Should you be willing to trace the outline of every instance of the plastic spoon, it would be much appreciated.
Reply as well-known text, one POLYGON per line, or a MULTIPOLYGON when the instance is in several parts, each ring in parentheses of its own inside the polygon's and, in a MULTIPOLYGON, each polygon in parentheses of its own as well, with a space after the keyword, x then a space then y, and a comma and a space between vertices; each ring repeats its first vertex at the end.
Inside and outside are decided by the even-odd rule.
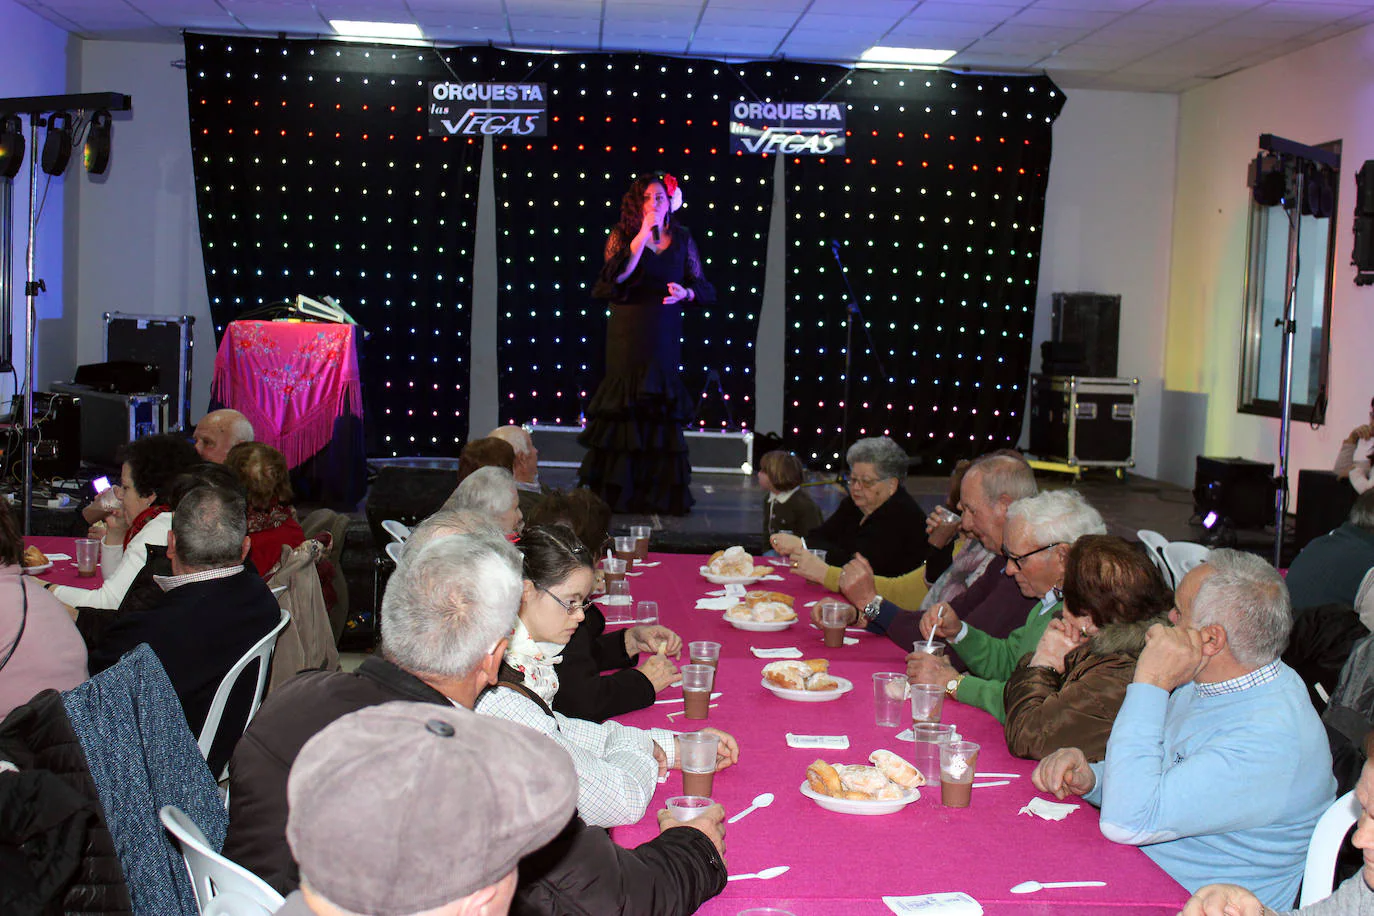
POLYGON ((1017 894, 1027 894, 1050 888, 1083 887, 1101 887, 1106 886, 1106 882, 1098 881, 1054 882, 1043 883, 1033 880, 1029 880, 1012 887, 1010 891, 1017 894))
POLYGON ((753 799, 751 805, 727 820, 726 824, 733 824, 752 812, 758 809, 767 807, 773 803, 776 797, 771 793, 762 793, 753 799))
POLYGON ((942 602, 937 612, 937 618, 928 637, 925 652, 930 653, 933 647, 933 643, 936 630, 939 626, 942 619, 945 606, 942 602))
POLYGON ((731 881, 756 878, 766 880, 774 878, 783 874, 789 870, 790 866, 774 866, 755 873, 728 876, 726 881, 731 881))

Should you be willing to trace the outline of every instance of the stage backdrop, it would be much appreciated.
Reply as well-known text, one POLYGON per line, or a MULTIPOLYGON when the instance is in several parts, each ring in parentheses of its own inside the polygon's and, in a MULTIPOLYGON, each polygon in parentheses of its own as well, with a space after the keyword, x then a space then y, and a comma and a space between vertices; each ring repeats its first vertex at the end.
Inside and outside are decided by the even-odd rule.
POLYGON ((425 83, 451 78, 434 51, 326 42, 234 38, 188 34, 185 40, 192 148, 207 285, 217 341, 227 323, 283 298, 334 296, 370 335, 360 347, 368 455, 454 455, 467 439, 471 285, 480 145, 475 139, 432 138, 426 135, 425 83))

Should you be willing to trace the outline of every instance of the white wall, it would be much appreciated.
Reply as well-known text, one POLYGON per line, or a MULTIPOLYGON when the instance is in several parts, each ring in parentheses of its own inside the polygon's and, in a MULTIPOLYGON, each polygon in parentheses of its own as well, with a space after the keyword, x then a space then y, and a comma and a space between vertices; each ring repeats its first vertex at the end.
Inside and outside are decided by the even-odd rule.
POLYGON ((1039 371, 1041 342, 1049 338, 1052 293, 1084 291, 1122 295, 1118 376, 1140 378, 1137 418, 1136 472, 1151 477, 1158 475, 1166 304, 1168 293, 1170 242, 1173 219, 1174 149, 1177 135, 1178 97, 1167 94, 1068 90, 1065 107, 1053 127, 1053 152, 1047 194, 1031 366, 1039 371))
POLYGON ((1362 29, 1184 93, 1181 102, 1165 378, 1169 389, 1191 393, 1195 420, 1166 416, 1164 422, 1188 445, 1200 446, 1208 454, 1277 461, 1278 420, 1236 414, 1247 207, 1246 164, 1256 153, 1258 134, 1270 132, 1308 145, 1338 139, 1345 141, 1336 229, 1336 260, 1333 287, 1328 425, 1314 430, 1301 422, 1293 425, 1291 478, 1295 481, 1297 469, 1329 467, 1342 438, 1355 425, 1365 421, 1369 397, 1374 391, 1374 360, 1369 357, 1374 334, 1374 287, 1355 288, 1350 260, 1355 173, 1366 158, 1374 158, 1374 123, 1369 116, 1374 98, 1374 28, 1362 29))
POLYGON ((103 312, 195 316, 192 421, 207 407, 216 343, 209 313, 195 202, 185 75, 171 64, 184 56, 181 44, 74 40, 78 59, 75 92, 114 91, 132 95, 132 112, 116 115, 110 168, 104 177, 73 183, 68 225, 68 297, 75 306, 76 328, 70 360, 72 366, 103 359, 103 312))
MULTIPOLYGON (((11 0, 0 0, 0 97, 21 97, 67 93, 67 34, 11 0)), ((63 246, 64 178, 53 178, 48 186, 47 196, 36 233, 36 276, 44 280, 47 291, 38 296, 37 309, 40 323, 70 320, 70 309, 64 301, 63 246)), ((24 375, 25 306, 25 250, 28 243, 29 157, 37 152, 27 148, 20 174, 13 181, 13 218, 12 328, 14 360, 21 379, 24 375)), ((0 375, 0 407, 7 407, 14 388, 10 374, 0 375)), ((51 346, 45 346, 47 334, 38 338, 40 357, 62 348, 60 334, 51 346)), ((36 361, 40 386, 47 380, 44 371, 48 365, 40 358, 36 361)), ((39 172, 39 196, 42 200, 47 177, 39 172)), ((23 119, 26 143, 30 139, 27 116, 23 119)))

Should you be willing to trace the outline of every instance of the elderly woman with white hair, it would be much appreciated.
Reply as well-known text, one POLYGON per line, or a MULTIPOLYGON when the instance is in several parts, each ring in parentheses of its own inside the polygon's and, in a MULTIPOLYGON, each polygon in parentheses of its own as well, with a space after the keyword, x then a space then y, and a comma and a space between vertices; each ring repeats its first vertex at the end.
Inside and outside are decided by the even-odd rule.
POLYGON ((859 439, 846 452, 849 494, 831 516, 802 539, 792 534, 773 534, 768 542, 779 554, 792 558, 796 573, 813 582, 824 582, 828 567, 841 567, 857 554, 864 555, 876 575, 898 577, 924 565, 929 548, 925 532, 926 515, 904 486, 909 462, 907 454, 891 439, 884 436, 859 439), (825 549, 826 561, 820 561, 810 550, 825 549))
POLYGON ((443 505, 442 510, 468 510, 488 519, 505 534, 512 535, 518 533, 523 519, 514 478, 511 472, 503 468, 488 465, 472 472, 458 486, 443 505))
POLYGON ((1008 508, 1001 552, 1006 575, 1014 578, 1024 597, 1037 599, 1024 624, 1004 638, 996 638, 960 620, 957 613, 945 602, 927 609, 920 623, 921 636, 945 639, 968 667, 968 673, 960 674, 944 659, 921 651, 919 645, 907 658, 910 682, 942 685, 949 696, 992 713, 1003 724, 1006 720, 1004 692, 1008 680, 1022 656, 1035 650, 1045 630, 1061 606, 1066 563, 1073 544, 1084 535, 1107 533, 1101 515, 1073 490, 1054 490, 1016 501, 1008 508))

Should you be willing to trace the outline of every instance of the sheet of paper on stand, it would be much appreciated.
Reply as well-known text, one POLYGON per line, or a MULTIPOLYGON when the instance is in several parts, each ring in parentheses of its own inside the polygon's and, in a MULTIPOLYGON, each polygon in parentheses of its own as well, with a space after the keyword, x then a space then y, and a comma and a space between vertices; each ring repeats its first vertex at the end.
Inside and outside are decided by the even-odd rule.
POLYGON ((1046 820, 1063 820, 1071 813, 1079 808, 1079 804, 1069 803, 1053 802, 1040 797, 1035 797, 1025 806, 1020 809, 1019 814, 1031 814, 1046 820))

